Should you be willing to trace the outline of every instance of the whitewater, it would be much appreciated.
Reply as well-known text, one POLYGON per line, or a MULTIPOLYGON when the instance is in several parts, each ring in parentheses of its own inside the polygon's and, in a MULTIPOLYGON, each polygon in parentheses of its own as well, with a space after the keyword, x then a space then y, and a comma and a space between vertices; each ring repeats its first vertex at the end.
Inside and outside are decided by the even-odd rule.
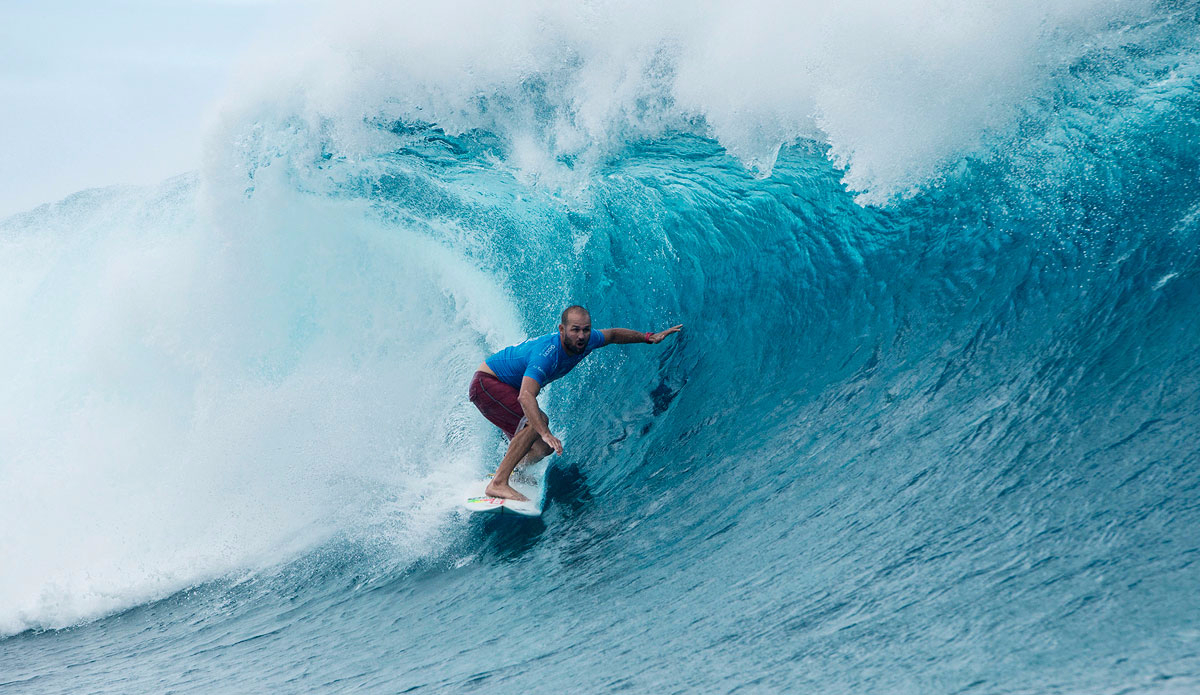
POLYGON ((295 18, 250 56, 209 119, 204 163, 155 186, 90 189, 0 220, 0 691, 7 693, 147 692, 1188 693, 1200 691, 1200 34, 1200 4, 1168 1, 851 2, 841 3, 338 3, 295 18), (550 466, 546 510, 540 520, 473 519, 458 507, 462 485, 492 471, 506 443, 466 399, 472 371, 492 351, 553 330, 564 306, 587 305, 596 326, 654 330, 684 324, 673 343, 601 349, 540 397, 566 450, 550 466))

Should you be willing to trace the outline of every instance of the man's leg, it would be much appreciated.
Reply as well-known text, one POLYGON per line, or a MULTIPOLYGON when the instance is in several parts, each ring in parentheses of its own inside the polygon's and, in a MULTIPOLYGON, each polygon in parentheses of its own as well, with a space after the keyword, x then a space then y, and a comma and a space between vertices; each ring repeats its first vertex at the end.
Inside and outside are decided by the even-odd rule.
POLYGON ((538 462, 551 453, 554 450, 539 437, 525 456, 517 466, 522 467, 538 462))
MULTIPOLYGON (((492 480, 485 489, 485 494, 491 496, 524 501, 528 499, 509 485, 509 477, 516 466, 527 454, 531 454, 535 444, 542 441, 535 429, 531 426, 524 426, 514 437, 492 480)), ((546 455, 542 454, 534 460, 539 460, 546 455)))

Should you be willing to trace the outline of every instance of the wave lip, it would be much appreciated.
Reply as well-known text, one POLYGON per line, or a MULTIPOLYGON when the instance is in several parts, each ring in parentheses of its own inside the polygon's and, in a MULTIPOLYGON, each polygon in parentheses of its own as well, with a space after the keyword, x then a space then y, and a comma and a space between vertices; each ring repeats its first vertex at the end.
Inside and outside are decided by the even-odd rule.
POLYGON ((214 179, 236 170, 251 173, 276 154, 363 159, 396 147, 374 124, 381 122, 434 123, 453 137, 482 130, 504 141, 504 161, 530 180, 573 188, 585 183, 593 170, 623 153, 627 145, 681 132, 713 138, 758 176, 770 174, 781 147, 807 138, 822 141, 862 203, 880 204, 915 192, 946 173, 963 156, 1004 146, 1003 135, 1026 119, 1028 102, 1056 91, 1076 61, 1100 48, 1131 41, 1153 51, 1156 35, 1138 33, 1161 19, 1153 2, 1070 2, 1051 5, 1024 0, 1003 5, 935 5, 853 2, 836 6, 758 2, 735 7, 604 2, 569 8, 546 2, 524 3, 519 11, 482 2, 457 2, 445 8, 395 8, 369 1, 337 6, 311 38, 289 44, 284 56, 270 56, 227 101, 208 172, 214 179), (220 154, 227 143, 240 143, 244 152, 220 154), (297 56, 297 42, 316 47, 297 56))

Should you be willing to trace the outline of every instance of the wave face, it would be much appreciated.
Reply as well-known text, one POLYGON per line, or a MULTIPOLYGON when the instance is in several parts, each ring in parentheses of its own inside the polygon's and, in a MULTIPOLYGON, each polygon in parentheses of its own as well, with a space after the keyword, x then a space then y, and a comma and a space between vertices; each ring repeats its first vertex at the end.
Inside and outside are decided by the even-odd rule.
POLYGON ((0 426, 0 686, 13 692, 270 691, 801 692, 1191 692, 1200 686, 1200 313, 1200 46, 1200 11, 1190 3, 1020 3, 991 7, 657 7, 605 2, 567 11, 549 4, 389 9, 358 3, 285 40, 318 49, 260 61, 222 107, 202 170, 149 189, 90 190, 4 221, 0 227, 0 359, 8 367, 0 426), (480 522, 456 510, 457 490, 495 465, 504 443, 465 399, 471 371, 492 350, 549 330, 566 304, 588 305, 597 326, 686 327, 668 344, 604 348, 542 396, 566 451, 551 470, 547 512, 538 523, 480 522))

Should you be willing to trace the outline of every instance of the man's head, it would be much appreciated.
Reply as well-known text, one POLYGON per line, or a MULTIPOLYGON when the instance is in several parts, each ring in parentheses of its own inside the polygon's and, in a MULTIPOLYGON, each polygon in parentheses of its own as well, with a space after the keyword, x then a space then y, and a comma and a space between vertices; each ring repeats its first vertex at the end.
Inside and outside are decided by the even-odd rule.
POLYGON ((573 305, 564 310, 561 316, 559 328, 561 342, 567 351, 574 354, 582 353, 588 344, 591 334, 591 322, 590 315, 586 308, 578 305, 573 305))

